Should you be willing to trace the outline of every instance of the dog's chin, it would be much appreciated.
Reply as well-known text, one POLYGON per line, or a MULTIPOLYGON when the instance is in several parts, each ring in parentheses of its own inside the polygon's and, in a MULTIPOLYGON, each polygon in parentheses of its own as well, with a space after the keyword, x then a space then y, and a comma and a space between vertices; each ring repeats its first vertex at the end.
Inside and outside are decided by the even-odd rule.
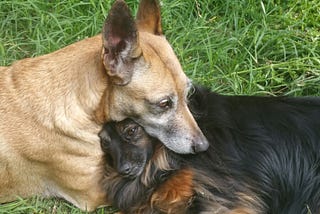
POLYGON ((173 140, 171 141, 162 141, 165 146, 170 150, 176 153, 181 154, 194 154, 196 153, 193 148, 192 146, 189 146, 185 144, 178 140, 173 140))
POLYGON ((162 140, 161 138, 160 140, 168 149, 176 153, 181 154, 194 154, 206 151, 209 147, 209 143, 205 136, 199 134, 199 137, 197 134, 193 139, 186 137, 175 137, 171 138, 166 137, 162 140))

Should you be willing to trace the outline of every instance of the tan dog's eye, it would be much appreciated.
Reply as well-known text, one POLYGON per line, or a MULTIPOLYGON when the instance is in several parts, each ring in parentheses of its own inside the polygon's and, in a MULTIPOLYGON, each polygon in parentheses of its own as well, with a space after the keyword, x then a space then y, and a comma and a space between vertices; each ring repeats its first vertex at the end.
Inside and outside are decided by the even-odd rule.
POLYGON ((171 99, 167 98, 166 98, 162 100, 158 103, 158 106, 163 109, 167 109, 172 107, 172 103, 171 99))

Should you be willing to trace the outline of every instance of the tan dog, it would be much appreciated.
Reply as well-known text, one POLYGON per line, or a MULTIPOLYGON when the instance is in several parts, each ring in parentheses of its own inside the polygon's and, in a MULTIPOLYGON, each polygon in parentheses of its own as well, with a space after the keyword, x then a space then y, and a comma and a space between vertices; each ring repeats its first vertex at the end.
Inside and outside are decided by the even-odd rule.
POLYGON ((130 117, 143 126, 149 134, 158 138, 169 148, 179 153, 191 153, 207 150, 208 144, 189 111, 186 104, 186 98, 190 82, 183 72, 179 63, 172 49, 162 33, 159 7, 155 0, 141 0, 136 22, 131 15, 127 5, 121 0, 117 0, 113 6, 106 20, 102 34, 73 44, 55 52, 39 57, 20 60, 8 67, 0 67, 0 203, 16 200, 16 196, 27 197, 32 195, 53 196, 62 197, 82 209, 91 210, 106 203, 105 194, 99 186, 103 173, 102 154, 97 133, 102 128, 101 123, 112 119, 117 121, 130 117))

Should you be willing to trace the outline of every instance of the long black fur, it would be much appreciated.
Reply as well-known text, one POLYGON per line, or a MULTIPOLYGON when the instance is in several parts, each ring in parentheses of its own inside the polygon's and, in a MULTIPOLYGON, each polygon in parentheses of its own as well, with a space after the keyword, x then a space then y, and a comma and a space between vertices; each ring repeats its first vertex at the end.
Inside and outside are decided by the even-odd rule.
MULTIPOLYGON (((186 158, 187 163, 211 174, 216 177, 217 160, 224 165, 221 169, 234 178, 238 185, 249 188, 262 202, 263 208, 263 213, 309 213, 320 213, 320 98, 263 97, 243 96, 223 96, 198 87, 190 100, 190 107, 200 127, 210 142, 208 151, 193 157, 186 158)), ((196 211, 201 207, 195 207, 196 211)))
MULTIPOLYGON (((148 199, 161 183, 168 179, 181 169, 187 168, 194 171, 194 197, 191 205, 186 213, 200 213, 221 207, 227 210, 232 210, 238 207, 245 207, 260 213, 272 214, 277 213, 295 214, 309 213, 316 214, 320 213, 320 98, 261 97, 245 96, 226 96, 217 94, 200 87, 195 87, 195 91, 190 98, 189 106, 200 127, 211 144, 206 152, 195 155, 178 155, 168 151, 168 159, 173 167, 168 174, 163 174, 158 181, 154 175, 155 182, 148 186, 141 182, 137 185, 131 180, 122 180, 129 185, 143 186, 141 196, 135 199, 135 203, 148 203, 148 199)), ((120 199, 127 202, 125 193, 121 194, 121 188, 116 191, 122 196, 113 198, 116 204, 121 207, 120 199)), ((157 167, 151 172, 156 175, 157 167)), ((135 181, 142 180, 140 175, 135 181)), ((126 206, 126 211, 130 208, 126 206)))

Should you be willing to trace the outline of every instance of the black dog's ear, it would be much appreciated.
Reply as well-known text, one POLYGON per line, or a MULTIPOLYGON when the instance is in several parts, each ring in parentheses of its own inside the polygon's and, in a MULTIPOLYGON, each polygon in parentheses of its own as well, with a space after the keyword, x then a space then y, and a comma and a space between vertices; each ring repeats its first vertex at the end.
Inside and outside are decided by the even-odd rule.
POLYGON ((99 138, 100 136, 101 141, 110 142, 113 140, 118 140, 119 136, 120 138, 118 131, 116 129, 116 123, 118 123, 113 121, 104 124, 102 129, 98 134, 99 138))
POLYGON ((102 35, 103 37, 103 47, 104 45, 102 56, 103 63, 106 69, 108 74, 113 82, 118 85, 124 85, 128 84, 131 80, 133 73, 133 64, 132 60, 142 55, 141 49, 139 45, 138 38, 138 34, 136 24, 131 12, 126 3, 122 0, 117 0, 113 5, 104 24, 102 35))
MULTIPOLYGON (((111 140, 110 134, 108 132, 106 128, 104 128, 98 133, 98 135, 101 140, 101 141, 105 141, 110 142, 111 140)), ((105 127, 105 125, 103 126, 105 127)))
POLYGON ((117 133, 115 133, 114 127, 112 127, 112 123, 105 123, 103 126, 102 130, 98 133, 100 140, 101 147, 104 152, 107 152, 110 143, 112 139, 112 136, 117 133))
POLYGON ((193 85, 189 95, 188 96, 188 106, 195 119, 205 116, 207 112, 207 108, 206 101, 207 97, 210 92, 210 90, 201 86, 197 85, 193 85))
POLYGON ((108 152, 110 142, 110 138, 107 134, 107 132, 103 130, 103 131, 99 133, 100 140, 100 144, 102 151, 106 153, 107 152, 108 152))

